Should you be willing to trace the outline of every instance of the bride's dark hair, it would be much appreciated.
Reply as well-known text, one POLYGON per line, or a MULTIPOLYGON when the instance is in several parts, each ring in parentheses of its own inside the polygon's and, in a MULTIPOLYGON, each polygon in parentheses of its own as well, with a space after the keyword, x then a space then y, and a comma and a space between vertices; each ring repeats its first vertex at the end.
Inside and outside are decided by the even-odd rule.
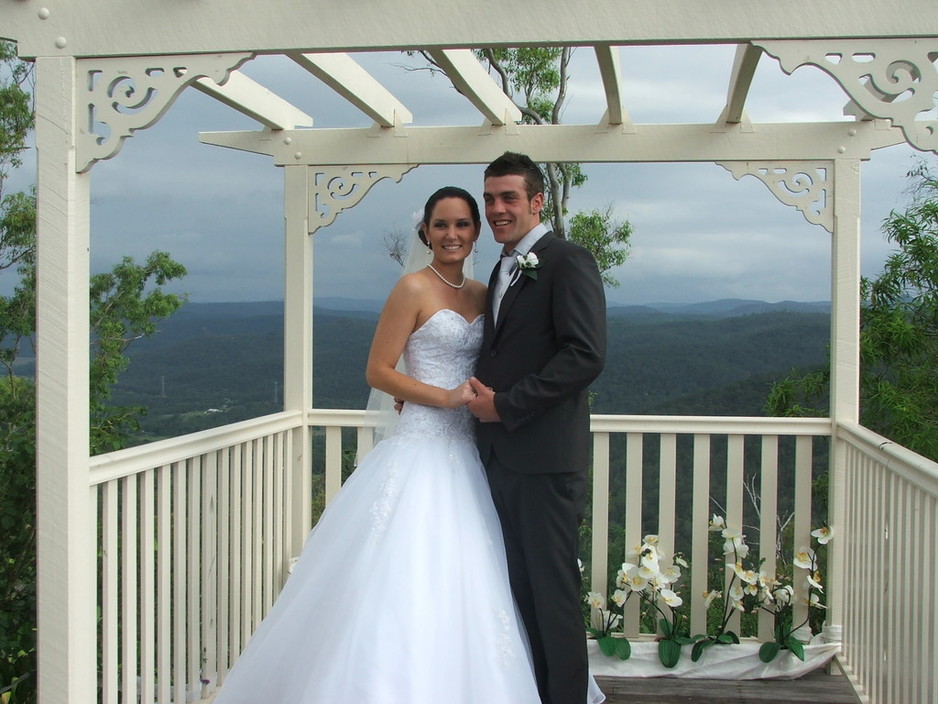
POLYGON ((476 225, 481 225, 480 211, 477 202, 470 193, 460 187, 450 186, 446 186, 439 189, 430 196, 425 205, 423 216, 418 226, 418 232, 420 239, 429 248, 429 244, 423 232, 422 226, 429 224, 430 219, 434 208, 439 201, 448 198, 459 198, 465 201, 469 207, 472 218, 476 225))

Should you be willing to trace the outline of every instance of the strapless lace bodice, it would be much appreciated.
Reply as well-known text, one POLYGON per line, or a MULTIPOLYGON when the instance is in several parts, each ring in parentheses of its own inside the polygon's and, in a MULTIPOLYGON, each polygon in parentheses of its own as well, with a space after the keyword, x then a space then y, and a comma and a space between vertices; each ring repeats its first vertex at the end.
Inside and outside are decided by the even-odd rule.
MULTIPOLYGON (((457 312, 443 308, 432 316, 410 336, 403 353, 407 374, 424 383, 447 389, 454 388, 473 375, 483 330, 483 315, 470 323, 457 312)), ((405 403, 396 430, 395 435, 414 434, 429 436, 447 436, 456 439, 472 437, 472 416, 466 408, 452 410, 405 403)))

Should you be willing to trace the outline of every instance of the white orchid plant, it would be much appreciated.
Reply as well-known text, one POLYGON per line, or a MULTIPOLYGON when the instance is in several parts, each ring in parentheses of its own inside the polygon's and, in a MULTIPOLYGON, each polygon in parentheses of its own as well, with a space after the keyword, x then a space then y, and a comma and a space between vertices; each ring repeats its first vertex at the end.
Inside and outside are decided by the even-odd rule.
POLYGON ((637 594, 643 603, 650 607, 661 617, 658 621, 662 634, 659 640, 659 658, 665 667, 673 667, 679 661, 682 645, 694 641, 680 633, 683 617, 676 609, 684 602, 676 590, 681 576, 681 567, 687 568, 687 564, 679 554, 668 560, 658 548, 658 535, 646 535, 641 545, 629 553, 617 574, 615 590, 611 596, 608 609, 604 595, 597 592, 588 592, 586 599, 591 608, 591 626, 588 630, 596 637, 602 651, 609 656, 615 654, 625 660, 630 656, 631 648, 626 638, 613 636, 613 632, 621 623, 623 609, 628 599, 637 594))
MULTIPOLYGON (((763 662, 771 662, 782 649, 788 649, 803 661, 804 657, 803 643, 796 636, 808 623, 808 616, 796 627, 793 622, 795 590, 791 581, 787 583, 776 576, 766 574, 762 567, 764 560, 756 564, 749 556, 749 548, 741 531, 727 526, 723 517, 714 514, 710 522, 709 530, 722 538, 727 577, 723 591, 713 590, 704 593, 705 604, 708 608, 715 600, 724 599, 720 625, 716 634, 703 636, 695 642, 691 659, 697 661, 707 647, 716 644, 739 643, 739 636, 727 628, 731 615, 736 612, 756 613, 760 610, 770 613, 774 619, 774 640, 762 644, 758 655, 763 662)), ((807 571, 804 584, 804 601, 810 610, 826 608, 820 599, 823 590, 817 553, 805 545, 796 551, 793 562, 794 567, 807 571)), ((831 527, 823 526, 810 533, 819 545, 826 545, 834 535, 831 527)))
MULTIPOLYGON (((762 644, 758 655, 763 662, 770 662, 783 650, 789 650, 804 661, 804 646, 798 635, 807 624, 812 610, 827 608, 822 601, 823 588, 817 552, 808 546, 799 548, 794 555, 793 568, 805 570, 803 600, 808 607, 808 616, 797 627, 793 623, 795 593, 794 582, 766 574, 762 567, 764 560, 754 564, 742 531, 727 526, 723 517, 714 515, 708 529, 720 539, 726 572, 724 590, 709 590, 703 595, 707 609, 718 600, 724 601, 717 632, 688 636, 685 623, 687 619, 678 609, 683 603, 677 585, 687 564, 678 553, 669 561, 658 548, 658 535, 646 535, 640 547, 629 552, 617 575, 615 590, 608 599, 600 592, 587 592, 586 601, 590 607, 590 623, 588 631, 595 637, 603 654, 627 659, 631 653, 629 641, 617 630, 622 625, 624 604, 635 594, 656 614, 661 634, 658 640, 659 659, 665 667, 674 667, 680 659, 682 645, 693 644, 692 660, 697 662, 707 647, 718 644, 740 643, 739 635, 727 628, 733 613, 757 613, 760 609, 774 615, 774 640, 762 644)), ((821 547, 833 538, 833 530, 826 525, 811 532, 812 539, 821 547)))

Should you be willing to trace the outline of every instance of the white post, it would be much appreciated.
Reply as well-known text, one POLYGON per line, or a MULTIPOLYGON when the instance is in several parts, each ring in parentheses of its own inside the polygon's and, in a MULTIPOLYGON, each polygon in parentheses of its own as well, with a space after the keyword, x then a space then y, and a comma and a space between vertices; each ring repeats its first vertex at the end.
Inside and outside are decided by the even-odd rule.
POLYGON ((44 704, 90 704, 96 701, 96 611, 95 500, 89 481, 89 197, 90 175, 75 173, 76 115, 80 114, 75 59, 70 57, 36 59, 36 141, 38 156, 37 295, 37 451, 39 700, 44 704))
MULTIPOLYGON (((832 244, 832 300, 830 410, 833 430, 830 458, 830 479, 828 520, 835 529, 843 529, 845 514, 845 444, 838 436, 838 424, 845 421, 857 422, 859 418, 860 365, 859 360, 860 338, 860 161, 856 159, 834 160, 833 189, 834 230, 832 244)), ((841 540, 830 542, 828 556, 831 588, 828 592, 828 625, 839 627, 843 622, 844 554, 841 540)))
MULTIPOLYGON (((309 191, 307 182, 309 169, 306 165, 284 166, 285 260, 284 344, 284 409, 306 412, 312 408, 312 325, 313 321, 312 290, 312 242, 308 225, 308 205, 309 191)), ((288 540, 288 553, 298 556, 312 523, 311 511, 312 491, 310 434, 305 421, 294 433, 289 467, 292 503, 292 515, 288 540)))

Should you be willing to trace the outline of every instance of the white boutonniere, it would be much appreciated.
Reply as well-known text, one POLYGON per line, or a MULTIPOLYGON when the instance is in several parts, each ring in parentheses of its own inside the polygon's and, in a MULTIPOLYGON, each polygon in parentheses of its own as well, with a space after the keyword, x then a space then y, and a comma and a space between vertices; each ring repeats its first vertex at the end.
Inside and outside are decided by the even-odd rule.
POLYGON ((525 255, 519 255, 516 257, 518 270, 524 275, 536 281, 537 279, 537 269, 541 268, 541 263, 535 253, 531 252, 525 255))

